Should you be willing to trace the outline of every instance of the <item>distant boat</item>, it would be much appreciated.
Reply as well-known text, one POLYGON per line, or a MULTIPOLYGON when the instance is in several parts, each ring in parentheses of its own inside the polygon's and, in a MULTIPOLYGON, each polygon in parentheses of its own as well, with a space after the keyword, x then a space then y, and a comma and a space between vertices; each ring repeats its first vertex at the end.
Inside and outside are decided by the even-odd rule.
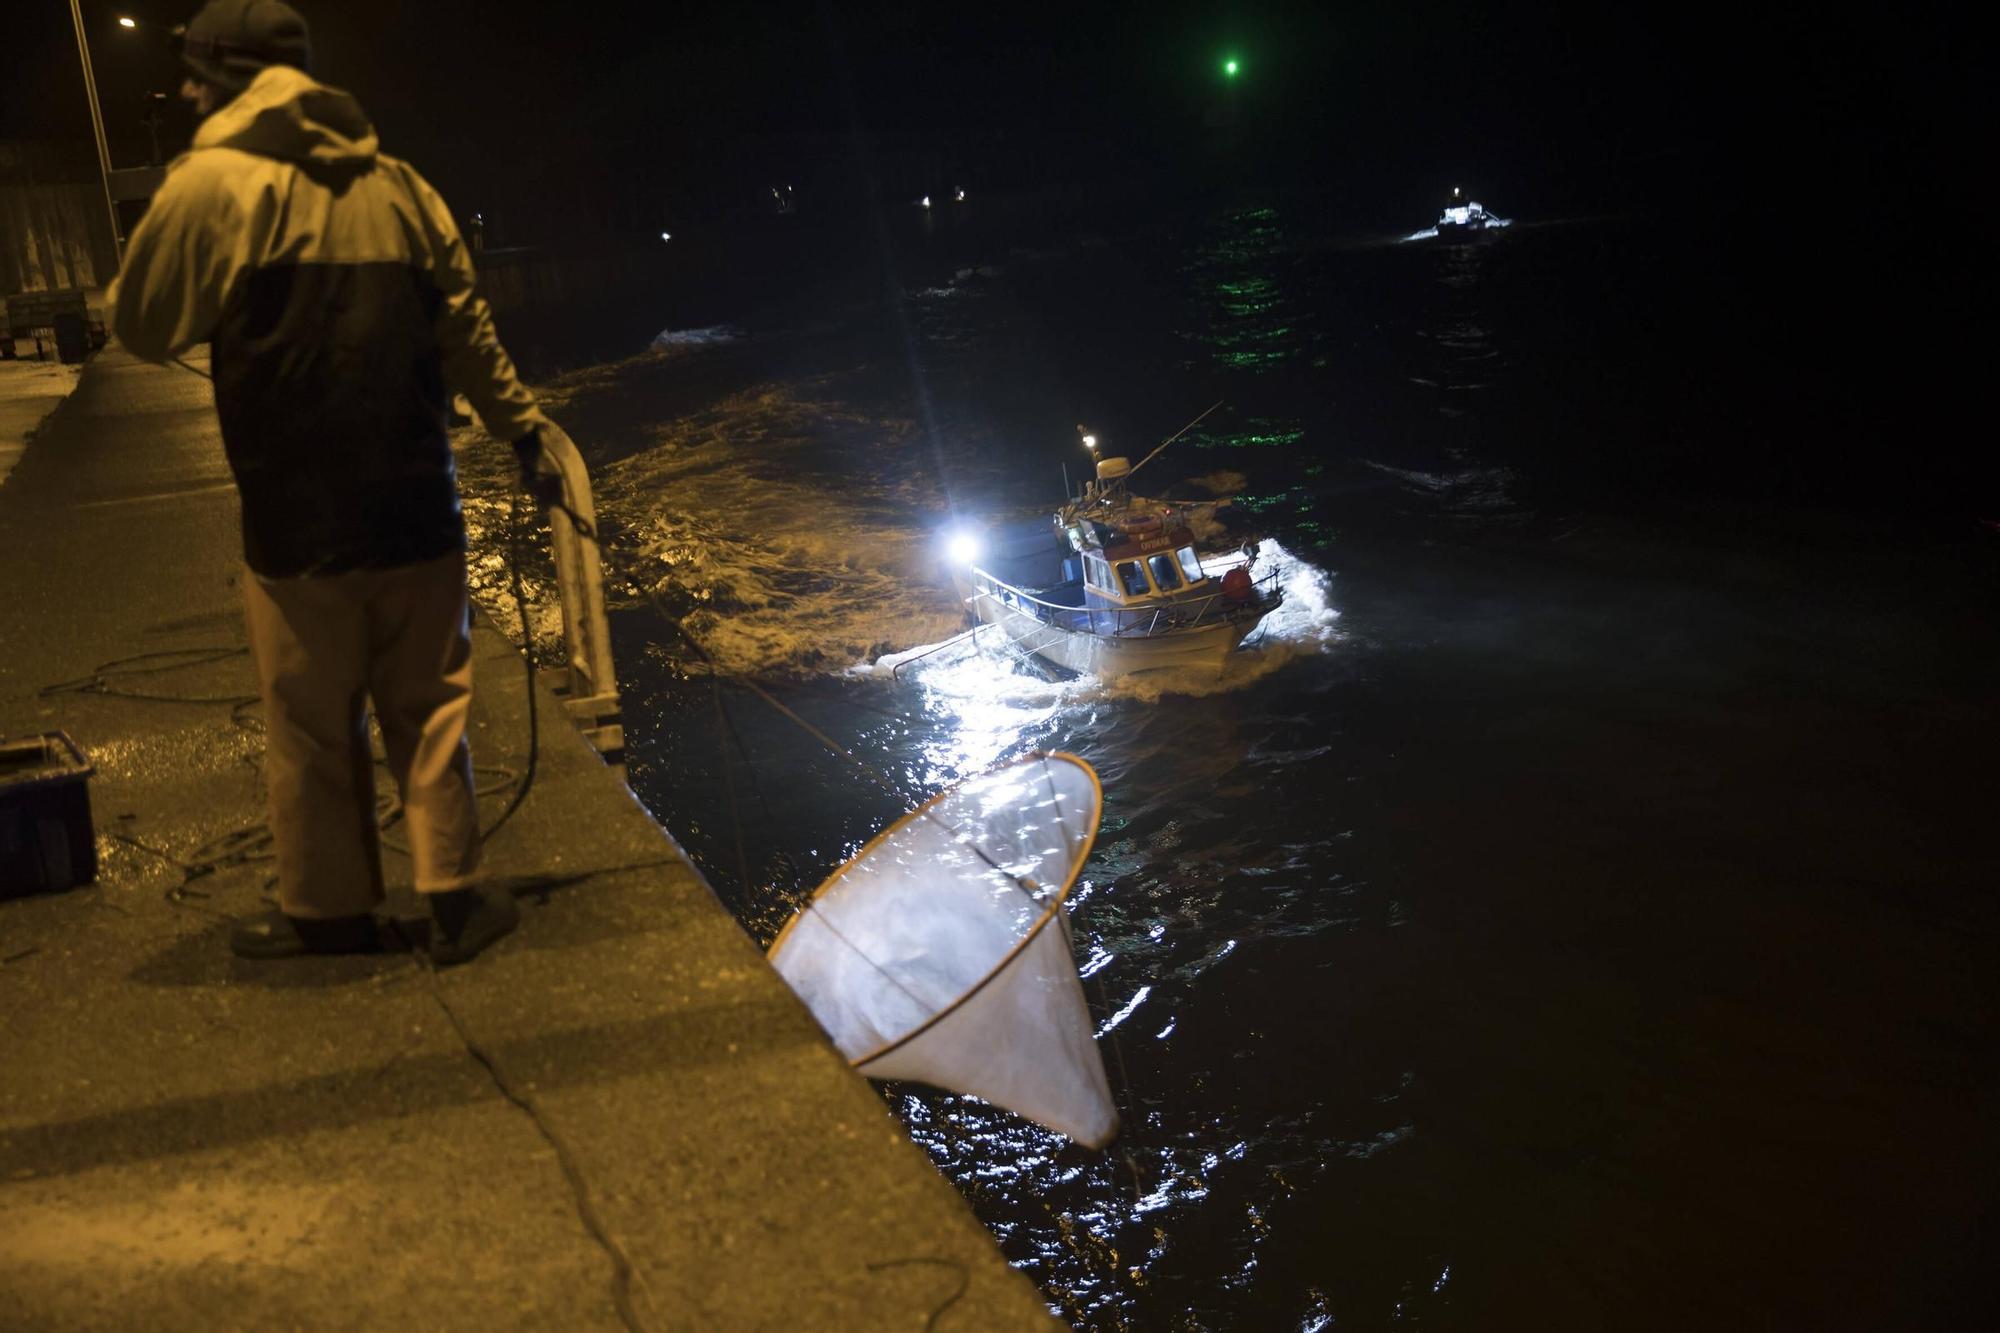
POLYGON ((1075 672, 1110 677, 1168 668, 1220 669, 1228 656, 1284 599, 1277 573, 1255 574, 1256 543, 1226 552, 1198 552, 1192 521, 1206 505, 1185 505, 1131 495, 1124 484, 1132 465, 1116 456, 1098 461, 1096 480, 1049 517, 988 531, 979 551, 962 550, 953 577, 970 611, 1015 648, 1075 672))
POLYGON ((1435 226, 1436 234, 1441 237, 1461 236, 1504 228, 1510 225, 1510 221, 1492 214, 1475 200, 1462 205, 1446 207, 1435 226))

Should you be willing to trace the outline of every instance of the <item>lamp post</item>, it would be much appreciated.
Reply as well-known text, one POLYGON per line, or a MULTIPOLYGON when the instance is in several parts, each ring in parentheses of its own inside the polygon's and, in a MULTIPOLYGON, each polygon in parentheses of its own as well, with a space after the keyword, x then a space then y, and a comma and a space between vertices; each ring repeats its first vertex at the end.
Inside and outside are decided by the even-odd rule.
POLYGON ((69 0, 74 23, 100 163, 104 200, 110 225, 115 267, 122 267, 122 247, 116 210, 112 199, 110 177, 111 169, 106 138, 79 0, 69 0))

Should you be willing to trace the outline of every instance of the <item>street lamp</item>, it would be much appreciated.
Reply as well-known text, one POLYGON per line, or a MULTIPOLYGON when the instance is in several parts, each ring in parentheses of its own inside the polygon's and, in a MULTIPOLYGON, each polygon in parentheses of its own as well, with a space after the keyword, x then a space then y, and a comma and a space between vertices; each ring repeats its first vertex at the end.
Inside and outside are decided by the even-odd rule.
POLYGON ((100 162, 104 200, 110 225, 115 267, 122 267, 122 252, 117 215, 111 192, 110 174, 111 169, 106 138, 79 0, 69 0, 72 14, 100 162))

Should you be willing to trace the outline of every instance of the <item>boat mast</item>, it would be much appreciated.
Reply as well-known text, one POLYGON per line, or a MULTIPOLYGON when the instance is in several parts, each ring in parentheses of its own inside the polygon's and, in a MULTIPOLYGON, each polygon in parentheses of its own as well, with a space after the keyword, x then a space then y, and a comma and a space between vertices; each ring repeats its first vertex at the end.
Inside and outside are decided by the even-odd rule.
POLYGON ((1127 479, 1163 450, 1198 424, 1222 405, 1223 399, 1216 403, 1164 440, 1152 451, 1126 474, 1127 479))

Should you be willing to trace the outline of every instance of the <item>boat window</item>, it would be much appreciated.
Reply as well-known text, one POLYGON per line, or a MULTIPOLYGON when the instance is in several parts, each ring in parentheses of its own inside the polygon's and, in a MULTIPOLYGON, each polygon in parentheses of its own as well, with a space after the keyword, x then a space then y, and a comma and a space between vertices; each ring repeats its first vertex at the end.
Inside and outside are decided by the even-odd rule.
POLYGON ((1126 596, 1142 596, 1148 594, 1151 590, 1145 575, 1137 561, 1123 561, 1118 563, 1117 568, 1126 596))
POLYGON ((1103 558, 1095 554, 1086 553, 1084 557, 1085 579, 1089 585, 1104 591, 1110 591, 1114 588, 1108 566, 1103 558))
POLYGON ((1161 591, 1170 591, 1178 587, 1181 581, 1173 560, 1167 553, 1162 552, 1151 557, 1149 562, 1154 582, 1161 591))
POLYGON ((1187 581, 1191 583, 1198 581, 1204 576, 1194 548, 1190 545, 1179 548, 1177 555, 1178 561, 1187 581))

